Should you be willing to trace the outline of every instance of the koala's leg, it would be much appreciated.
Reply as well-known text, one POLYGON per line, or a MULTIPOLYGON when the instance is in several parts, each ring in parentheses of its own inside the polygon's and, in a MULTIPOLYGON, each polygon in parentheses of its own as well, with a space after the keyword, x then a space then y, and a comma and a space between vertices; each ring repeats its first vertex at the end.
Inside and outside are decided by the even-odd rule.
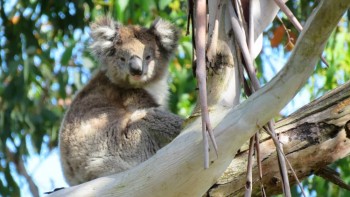
MULTIPOLYGON (((117 150, 116 158, 115 160, 119 159, 118 165, 119 169, 118 171, 123 171, 135 166, 151 157, 153 155, 160 149, 172 141, 180 132, 182 127, 183 119, 176 115, 166 111, 156 108, 150 108, 134 111, 131 115, 126 130, 123 134, 122 139, 117 146, 117 150)), ((112 142, 110 146, 115 146, 112 142)))
MULTIPOLYGON (((133 122, 129 127, 129 130, 132 130, 133 128, 137 128, 147 132, 147 133, 152 139, 152 141, 156 143, 160 148, 171 142, 180 132, 182 127, 183 119, 177 115, 167 111, 157 108, 152 108, 144 110, 143 112, 137 112, 137 114, 133 114, 134 117, 131 118, 133 122)), ((144 132, 143 135, 147 135, 144 132)))
MULTIPOLYGON (((161 148, 172 141, 180 132, 181 130, 183 119, 178 116, 167 111, 155 108, 149 108, 145 109, 140 109, 135 111, 129 116, 127 125, 121 130, 114 128, 120 126, 119 124, 112 126, 110 130, 118 133, 116 139, 114 135, 109 135, 107 146, 107 150, 103 150, 109 154, 89 159, 88 165, 85 169, 86 180, 90 180, 94 178, 103 176, 127 170, 137 165, 146 160, 156 153, 161 148)), ((100 154, 104 154, 102 150, 100 154)))

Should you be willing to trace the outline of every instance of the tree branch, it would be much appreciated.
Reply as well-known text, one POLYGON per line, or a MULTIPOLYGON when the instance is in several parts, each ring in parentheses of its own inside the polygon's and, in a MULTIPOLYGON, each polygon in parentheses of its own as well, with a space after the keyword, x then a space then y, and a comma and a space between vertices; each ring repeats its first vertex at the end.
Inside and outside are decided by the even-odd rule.
POLYGON ((338 185, 340 187, 349 191, 350 191, 350 185, 346 184, 341 178, 339 173, 335 170, 327 166, 325 167, 318 169, 320 170, 315 171, 315 175, 316 175, 323 178, 324 179, 333 183, 334 184, 338 185))
POLYGON ((207 77, 206 70, 206 42, 207 12, 207 8, 205 0, 197 0, 196 3, 195 16, 197 20, 195 25, 196 25, 195 37, 196 41, 196 55, 197 61, 196 72, 197 82, 199 90, 199 101, 201 108, 202 127, 202 131, 204 150, 204 168, 209 168, 209 149, 208 136, 209 136, 216 154, 217 156, 217 144, 213 132, 212 126, 210 121, 208 109, 207 94, 206 75, 207 77))
POLYGON ((9 159, 11 161, 14 163, 18 173, 24 177, 27 182, 29 186, 29 189, 31 193, 34 197, 39 197, 39 191, 37 186, 34 182, 32 178, 28 173, 25 167, 23 159, 19 155, 17 158, 16 154, 7 149, 6 150, 6 155, 9 159))
MULTIPOLYGON (((291 163, 299 178, 302 179, 323 168, 329 164, 350 154, 350 132, 346 132, 346 126, 350 119, 350 81, 344 85, 334 90, 297 111, 288 117, 276 123, 276 131, 283 143, 283 147, 288 159, 291 163)), ((213 187, 208 192, 208 196, 243 196, 245 188, 245 180, 244 180, 246 168, 248 151, 248 142, 242 148, 223 175, 213 187)), ((282 192, 280 186, 281 182, 276 159, 275 149, 271 138, 266 133, 260 138, 261 146, 261 157, 263 168, 263 182, 268 196, 282 192)), ((259 196, 260 192, 258 172, 258 167, 255 163, 253 170, 253 196, 259 196)), ((295 183, 293 176, 289 173, 291 184, 295 183)))

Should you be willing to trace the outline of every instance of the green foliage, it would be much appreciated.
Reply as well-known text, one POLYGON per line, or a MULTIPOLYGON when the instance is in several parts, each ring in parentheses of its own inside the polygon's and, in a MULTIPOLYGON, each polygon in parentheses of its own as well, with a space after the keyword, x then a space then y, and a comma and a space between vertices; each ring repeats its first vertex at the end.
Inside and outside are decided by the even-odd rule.
MULTIPOLYGON (((18 170, 20 156, 23 160, 29 156, 29 152, 40 154, 43 146, 51 149, 57 147, 59 125, 64 113, 76 91, 87 81, 96 65, 86 49, 89 41, 89 22, 100 15, 109 14, 124 24, 137 24, 149 26, 153 20, 159 16, 173 22, 181 29, 185 29, 187 14, 181 10, 186 10, 186 1, 182 0, 173 1, 165 0, 146 1, 140 0, 84 1, 80 0, 52 1, 25 0, 9 1, 0 0, 0 47, 0 132, 0 194, 4 196, 19 196, 19 183, 12 177, 17 176, 14 171, 18 170)), ((183 32, 179 51, 171 65, 173 81, 171 91, 171 110, 184 116, 188 116, 195 100, 194 82, 191 69, 191 39, 183 32)))
POLYGON ((76 44, 83 41, 79 38, 74 39, 74 35, 78 30, 83 31, 87 23, 91 18, 85 9, 93 7, 92 1, 8 1, 0 0, 1 27, 0 32, 1 37, 0 48, 0 121, 0 183, 5 190, 0 192, 5 196, 11 195, 19 197, 19 187, 12 177, 14 175, 10 168, 18 170, 20 165, 20 157, 24 158, 28 156, 28 145, 37 153, 41 152, 41 147, 46 146, 50 149, 57 146, 57 136, 60 120, 64 112, 63 101, 73 94, 67 95, 66 90, 70 86, 73 92, 77 89, 68 82, 68 69, 82 66, 74 61, 74 55, 78 55, 76 44), (64 49, 63 55, 58 51, 64 49), (61 61, 57 60, 61 55, 61 61), (44 141, 45 137, 49 139, 44 141))

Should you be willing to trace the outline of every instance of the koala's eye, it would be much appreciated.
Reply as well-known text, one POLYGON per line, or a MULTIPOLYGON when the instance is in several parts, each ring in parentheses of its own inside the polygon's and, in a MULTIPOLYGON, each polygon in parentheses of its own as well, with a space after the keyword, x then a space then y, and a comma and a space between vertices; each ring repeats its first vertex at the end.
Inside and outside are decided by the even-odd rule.
POLYGON ((147 55, 146 58, 146 60, 150 60, 151 59, 151 55, 147 55))
POLYGON ((118 58, 123 62, 125 62, 127 60, 123 57, 118 58))

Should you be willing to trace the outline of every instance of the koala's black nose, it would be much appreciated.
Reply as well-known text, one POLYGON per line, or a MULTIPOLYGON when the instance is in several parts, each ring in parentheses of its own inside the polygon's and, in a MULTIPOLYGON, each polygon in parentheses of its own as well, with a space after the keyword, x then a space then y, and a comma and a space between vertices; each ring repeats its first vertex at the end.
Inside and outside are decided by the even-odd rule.
POLYGON ((142 75, 143 71, 143 67, 141 58, 137 57, 138 56, 134 56, 130 59, 129 64, 129 66, 130 74, 135 76, 136 75, 142 75))

